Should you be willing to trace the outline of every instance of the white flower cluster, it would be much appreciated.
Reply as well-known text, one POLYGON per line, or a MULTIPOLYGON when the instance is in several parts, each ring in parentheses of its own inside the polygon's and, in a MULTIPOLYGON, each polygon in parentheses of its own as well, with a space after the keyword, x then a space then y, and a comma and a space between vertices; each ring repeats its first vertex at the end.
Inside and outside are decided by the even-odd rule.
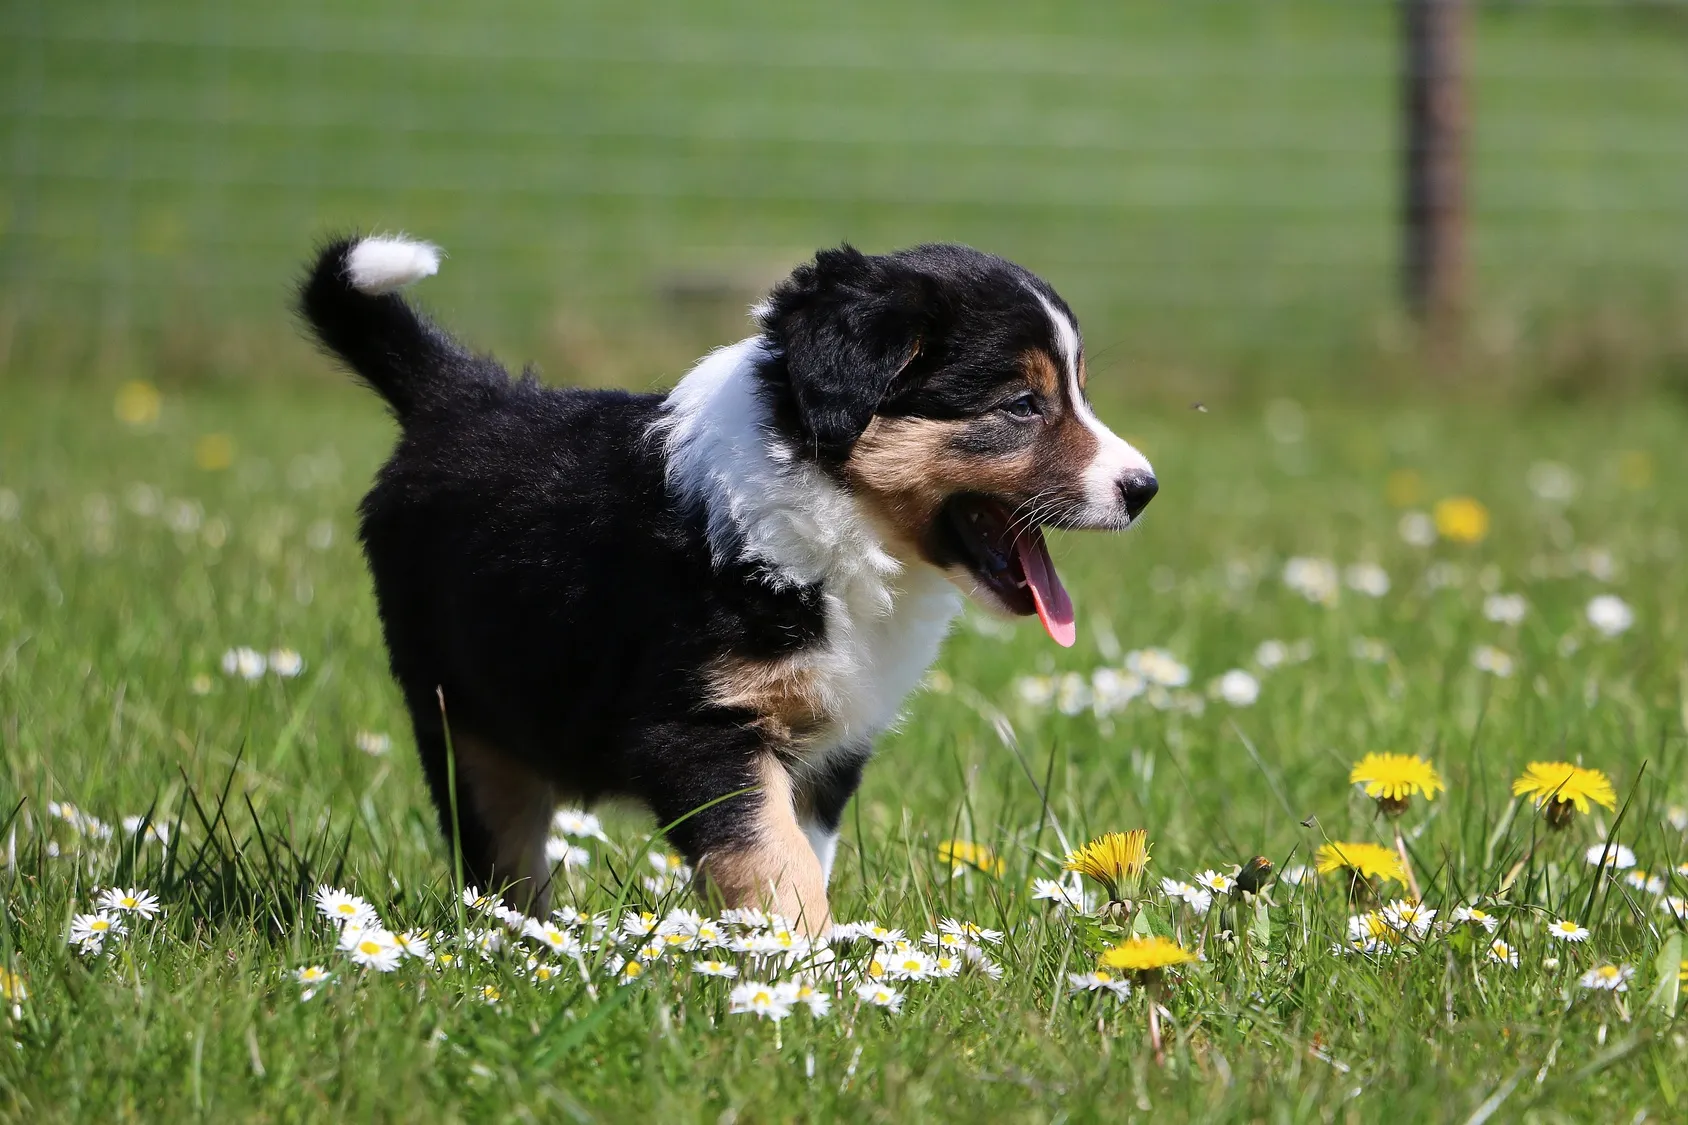
POLYGON ((297 651, 290 648, 276 648, 267 655, 255 649, 242 646, 225 651, 221 659, 221 669, 226 676, 251 682, 260 679, 267 671, 280 678, 294 678, 302 674, 305 666, 303 658, 297 651))
POLYGON ((73 915, 66 942, 82 956, 91 957, 107 951, 108 944, 118 942, 130 933, 130 923, 138 921, 151 921, 160 915, 161 907, 157 896, 144 888, 108 888, 98 893, 94 911, 73 915))

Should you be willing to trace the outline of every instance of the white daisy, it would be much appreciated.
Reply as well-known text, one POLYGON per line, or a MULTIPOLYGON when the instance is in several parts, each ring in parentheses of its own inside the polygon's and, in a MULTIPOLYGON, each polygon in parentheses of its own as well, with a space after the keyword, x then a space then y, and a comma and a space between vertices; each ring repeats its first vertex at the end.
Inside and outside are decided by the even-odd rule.
POLYGON ((739 970, 732 964, 718 960, 704 960, 693 962, 693 972, 699 975, 714 977, 729 978, 736 978, 739 970))
POLYGON ((932 957, 933 964, 932 977, 946 978, 958 975, 963 964, 964 953, 960 956, 952 952, 941 950, 932 957))
POLYGON ((1291 887, 1298 886, 1309 878, 1314 872, 1312 867, 1298 864, 1287 868, 1279 874, 1277 881, 1291 887))
POLYGON ((1107 992, 1122 1001, 1130 995, 1131 986, 1128 980, 1115 977, 1104 970, 1097 970, 1080 974, 1068 974, 1069 992, 1107 992))
POLYGON ((1596 631, 1609 638, 1617 637, 1634 625, 1635 615, 1630 606, 1614 594, 1602 594, 1591 599, 1586 608, 1585 613, 1588 622, 1596 631))
POLYGON ((904 1000, 904 995, 874 980, 858 985, 855 991, 858 998, 864 1003, 886 1009, 894 1013, 900 1011, 904 1000))
POLYGON ((265 671, 266 663, 264 655, 248 647, 239 647, 225 652, 221 659, 221 668, 225 675, 234 676, 250 681, 259 679, 265 671))
POLYGON ((1586 941, 1591 934, 1588 930, 1574 921, 1566 919, 1552 921, 1546 928, 1547 935, 1555 940, 1579 943, 1586 941))
POLYGON ((754 1014, 765 1019, 782 1020, 791 1014, 791 1003, 783 998, 779 987, 771 984, 749 981, 733 987, 729 995, 729 1012, 736 1014, 754 1014))
POLYGON ((1373 563, 1357 563, 1346 568, 1344 572, 1344 582, 1347 587, 1368 597, 1380 598, 1386 595, 1391 587, 1390 577, 1385 569, 1373 563))
POLYGON ((1495 939, 1488 947, 1486 953, 1487 959, 1492 962, 1503 964, 1516 968, 1518 964, 1518 953, 1503 940, 1495 939))
POLYGON ((1061 909, 1084 912, 1088 909, 1087 897, 1082 887, 1075 882, 1064 882, 1052 879, 1039 878, 1033 880, 1031 897, 1035 900, 1052 902, 1061 909))
POLYGON ((145 817, 136 815, 122 817, 122 825, 126 833, 131 836, 142 834, 145 841, 169 844, 170 830, 167 824, 156 823, 145 817))
POLYGON ((283 678, 294 678, 301 674, 304 668, 304 661, 298 652, 289 648, 278 648, 269 654, 269 668, 276 675, 283 678))
POLYGON ((332 978, 332 973, 317 964, 295 969, 291 974, 296 982, 301 986, 300 1003, 312 999, 317 991, 332 978))
POLYGON ((502 900, 496 895, 485 892, 475 886, 471 885, 464 888, 462 895, 462 900, 465 907, 478 913, 492 915, 502 907, 502 900))
POLYGON ((547 986, 553 985, 563 972, 563 966, 554 963, 531 958, 528 965, 530 978, 538 985, 547 986))
POLYGON ((886 977, 892 980, 905 981, 913 981, 924 980, 932 975, 934 967, 931 957, 925 953, 917 950, 892 953, 883 958, 886 977))
POLYGON ((1211 904, 1212 898, 1211 892, 1190 883, 1170 878, 1162 878, 1161 889, 1171 900, 1184 902, 1197 915, 1205 914, 1211 904))
POLYGON ((398 966, 403 954, 392 933, 380 927, 362 928, 348 926, 342 930, 339 945, 354 963, 384 973, 394 971, 398 966))
POLYGON ((555 831, 564 835, 579 838, 594 838, 605 842, 609 842, 599 817, 582 809, 559 809, 553 814, 552 826, 555 831))
POLYGON ((1592 866, 1599 866, 1603 859, 1606 867, 1621 871, 1633 867, 1636 862, 1635 854, 1628 848, 1620 844, 1614 843, 1609 846, 1602 844, 1592 845, 1586 852, 1587 863, 1592 866))
POLYGON ((104 911, 130 913, 146 919, 151 919, 157 916, 160 911, 160 904, 156 896, 149 891, 139 888, 110 888, 100 895, 98 906, 104 911))
POLYGON ((360 730, 355 733, 354 742, 357 749, 371 756, 383 756, 391 750, 391 737, 384 733, 360 730))
POLYGON ((1222 874, 1210 869, 1193 876, 1193 882, 1199 887, 1213 894, 1223 895, 1231 893, 1235 885, 1235 879, 1231 876, 1222 874))
POLYGON ((1480 645, 1473 650, 1471 658, 1472 665, 1480 671, 1502 678, 1509 678, 1513 673, 1515 665, 1513 657, 1504 651, 1489 645, 1480 645))
POLYGON ((576 870, 590 865, 591 855, 588 850, 572 843, 568 838, 561 836, 552 836, 547 839, 545 853, 547 863, 553 866, 560 864, 567 870, 576 870))
POLYGON ((1661 911, 1671 915, 1679 921, 1688 922, 1688 898, 1676 896, 1663 896, 1659 901, 1658 907, 1661 911))
POLYGON ((72 920, 67 944, 75 946, 86 955, 100 952, 106 939, 120 937, 125 931, 126 927, 120 915, 109 911, 74 915, 72 920))
POLYGON ((1622 992, 1627 991, 1627 983, 1634 975, 1635 969, 1628 965, 1605 964, 1590 970, 1581 976, 1578 982, 1581 987, 1588 990, 1622 992))
POLYGON ((935 947, 940 950, 946 950, 958 952, 969 944, 965 939, 955 934, 926 931, 919 940, 921 944, 935 947))
POLYGON ((1526 615, 1528 607, 1526 599, 1520 594, 1495 593, 1487 596, 1483 604, 1483 613, 1486 619, 1495 623, 1513 626, 1520 624, 1526 615))
POLYGON ((649 912, 627 911, 621 919, 620 932, 628 937, 644 938, 655 934, 660 924, 658 916, 649 912))
POLYGON ((778 998, 790 1008, 800 1004, 808 1008, 812 1018, 822 1018, 829 1014, 831 1005, 831 997, 805 981, 792 981, 782 983, 777 986, 778 998))
POLYGON ((1260 684, 1258 679, 1247 671, 1239 668, 1229 670, 1219 677, 1212 685, 1212 693, 1229 705, 1240 708, 1254 705, 1258 700, 1260 692, 1260 684))
POLYGON ((1451 913, 1451 921, 1455 924, 1469 924, 1481 926, 1486 932, 1492 934, 1498 926, 1499 920, 1496 916, 1475 906, 1461 906, 1454 909, 1451 913))
POLYGON ((752 930, 765 929, 774 924, 773 918, 766 912, 757 908, 732 908, 723 911, 720 917, 722 923, 752 930))
POLYGON ((504 945, 504 935, 502 931, 489 928, 468 930, 464 935, 464 947, 479 954, 484 960, 502 951, 504 945))
POLYGON ((999 944, 1003 937, 1002 931, 983 928, 972 922, 961 921, 953 918, 945 918, 940 920, 938 928, 941 933, 951 935, 969 943, 999 944))
POLYGON ((576 956, 582 952, 582 946, 579 938, 575 933, 552 922, 529 918, 524 921, 523 935, 553 953, 565 956, 576 956))
POLYGON ((1383 914, 1385 921, 1392 927, 1402 933, 1408 934, 1416 940, 1421 940, 1426 936, 1437 913, 1434 909, 1428 908, 1419 903, 1406 900, 1397 900, 1384 908, 1383 914))
POLYGON ((322 885, 318 887, 314 897, 318 911, 325 917, 343 926, 352 926, 364 928, 377 921, 376 913, 372 905, 365 900, 342 889, 322 885))
POLYGON ((1633 888, 1652 895, 1662 895, 1666 888, 1666 881, 1661 877, 1653 875, 1642 869, 1636 868, 1625 873, 1624 878, 1625 883, 1633 888))
POLYGON ((429 931, 408 930, 401 933, 393 933, 392 938, 393 945, 405 956, 426 961, 432 960, 429 931))
POLYGON ((1169 651, 1160 647, 1131 651, 1125 655, 1124 664, 1127 670, 1140 676, 1149 683, 1170 688, 1184 687, 1190 682, 1190 670, 1169 651))

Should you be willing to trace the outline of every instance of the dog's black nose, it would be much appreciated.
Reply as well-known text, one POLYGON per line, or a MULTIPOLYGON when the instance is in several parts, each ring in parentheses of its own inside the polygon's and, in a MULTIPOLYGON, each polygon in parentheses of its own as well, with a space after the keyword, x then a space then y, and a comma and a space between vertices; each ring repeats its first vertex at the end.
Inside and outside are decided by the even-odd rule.
POLYGON ((1144 473, 1131 473, 1121 479, 1119 486, 1126 512, 1130 519, 1135 520, 1156 494, 1158 490, 1158 481, 1153 475, 1144 473))

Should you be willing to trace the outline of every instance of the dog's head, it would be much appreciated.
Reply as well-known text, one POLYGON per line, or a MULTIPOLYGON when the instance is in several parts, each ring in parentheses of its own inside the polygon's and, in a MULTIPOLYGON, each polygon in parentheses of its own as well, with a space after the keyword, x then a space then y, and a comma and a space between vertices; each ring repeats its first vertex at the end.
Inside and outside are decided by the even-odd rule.
POLYGON ((758 311, 766 336, 782 360, 769 371, 780 424, 799 440, 805 453, 840 478, 904 547, 943 571, 982 603, 1014 615, 1038 614, 1053 638, 1070 646, 1074 635, 1072 606, 1050 560, 1040 528, 1120 530, 1130 526, 1157 490, 1149 461, 1099 421, 1088 406, 1082 341, 1071 311, 1045 282, 1010 262, 963 247, 936 244, 878 257, 846 247, 823 252, 780 284, 758 311))

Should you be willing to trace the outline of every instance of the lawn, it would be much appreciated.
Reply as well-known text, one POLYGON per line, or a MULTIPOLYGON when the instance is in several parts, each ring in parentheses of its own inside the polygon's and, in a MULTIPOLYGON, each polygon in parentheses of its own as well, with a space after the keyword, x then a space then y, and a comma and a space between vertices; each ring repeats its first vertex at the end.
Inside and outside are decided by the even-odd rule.
MULTIPOLYGON (((805 963, 670 949, 629 985, 614 970, 644 939, 591 940, 578 961, 515 934, 484 960, 470 948, 503 925, 459 905, 383 653, 351 522, 357 497, 391 439, 391 426, 363 393, 326 380, 148 394, 44 381, 10 389, 0 428, 0 792, 8 820, 0 955, 28 993, 0 1023, 0 1113, 18 1120, 177 1116, 366 1119, 935 1119, 956 1117, 1463 1120, 1484 1104, 1508 1119, 1675 1119, 1683 1110, 1684 1037, 1657 991, 1660 959, 1681 961, 1681 927, 1662 904, 1684 896, 1685 715, 1682 406, 1528 413, 1416 404, 1136 412, 1112 400, 1101 411, 1149 450, 1164 483, 1150 520, 1121 540, 1068 535, 1053 546, 1079 607, 1080 643, 1061 652, 1034 628, 966 619, 850 809, 834 886, 836 915, 921 934, 954 917, 1004 934, 983 949, 1000 980, 968 961, 957 977, 899 982, 900 1012, 858 999, 870 946, 839 942, 834 969, 814 974, 832 1008, 776 1021, 729 1010, 732 982, 698 975, 695 963, 720 958, 751 980, 794 980, 805 963), (1070 991, 1122 934, 1033 894, 1034 879, 1058 879, 1066 847, 1135 827, 1153 844, 1137 922, 1206 955, 1161 977, 1165 1062, 1149 1047, 1146 996, 1070 991), (1353 913, 1340 876, 1276 882, 1254 903, 1221 894, 1203 917, 1160 888, 1263 855, 1293 874, 1326 842, 1391 844, 1398 824, 1432 924, 1364 951, 1341 950, 1353 913), (323 883, 364 896, 389 928, 429 930, 435 956, 384 972, 354 964, 312 902, 323 883), (1554 832, 1509 786, 1533 760, 1577 762, 1609 776, 1616 801, 1554 832), (1347 778, 1372 750, 1424 755, 1447 784, 1392 822, 1347 778), (87 953, 69 942, 73 921, 112 885, 156 893, 163 912, 87 953), (1584 850, 1611 839, 1660 880, 1597 876, 1584 850), (225 651, 296 651, 303 669, 225 673, 225 651), (1635 968, 1624 994, 1582 988, 1578 978, 1604 964, 1635 968), (1486 530, 1444 505, 1445 539, 1434 536, 1436 503, 1455 496, 1481 503, 1486 530), (983 871, 940 858, 946 840, 989 848, 983 871), (167 845, 126 830, 126 816, 164 826, 167 845), (1475 905, 1498 921, 1493 935, 1454 915, 1475 905), (315 964, 333 975, 311 991, 290 974, 315 964), (1587 927, 1584 943, 1549 936, 1560 919, 1587 927)), ((584 913, 668 912, 692 901, 649 861, 651 823, 627 810, 602 810, 607 839, 582 838, 561 899, 584 913)), ((1380 907, 1408 894, 1384 881, 1380 907)))
POLYGON ((1688 886, 1688 379, 1688 145, 1682 4, 1482 3, 1472 15, 1471 306, 1459 364, 1426 374, 1395 304, 1395 6, 1331 0, 1088 5, 987 0, 806 6, 764 0, 230 3, 17 0, 0 8, 0 992, 0 1120, 528 1120, 1684 1120, 1688 1038, 1677 993, 1688 886), (1046 275, 1083 319, 1099 413, 1152 457, 1163 487, 1144 524, 1122 538, 1062 535, 1051 544, 1079 610, 1077 647, 1058 650, 1038 628, 966 616, 849 810, 832 892, 836 918, 899 930, 930 962, 864 935, 792 955, 771 928, 714 920, 726 944, 711 946, 680 911, 699 907, 649 819, 623 807, 558 821, 559 928, 530 933, 463 900, 420 776, 354 534, 355 505, 394 437, 376 401, 327 370, 285 313, 311 242, 347 228, 404 230, 440 241, 453 257, 418 296, 473 343, 561 382, 667 386, 701 350, 743 333, 745 305, 817 245, 968 240, 1046 275), (1089 839, 1141 828, 1152 850, 1125 909, 1062 863, 1089 839), (1534 761, 1599 770, 1612 788, 1558 827, 1512 787, 1534 761), (1349 776, 1366 754, 1420 755, 1444 782, 1391 818, 1349 776), (428 957, 342 950, 321 887, 358 896, 391 931, 427 934, 428 957), (1092 975, 1133 932, 1174 940, 1201 959, 1145 977, 1092 975), (1406 854, 1373 884, 1311 872, 1321 849, 1361 843, 1406 854), (110 889, 140 889, 150 918, 111 904, 125 932, 88 937, 110 889), (1258 896, 1223 887, 1257 855, 1274 868, 1258 896))

